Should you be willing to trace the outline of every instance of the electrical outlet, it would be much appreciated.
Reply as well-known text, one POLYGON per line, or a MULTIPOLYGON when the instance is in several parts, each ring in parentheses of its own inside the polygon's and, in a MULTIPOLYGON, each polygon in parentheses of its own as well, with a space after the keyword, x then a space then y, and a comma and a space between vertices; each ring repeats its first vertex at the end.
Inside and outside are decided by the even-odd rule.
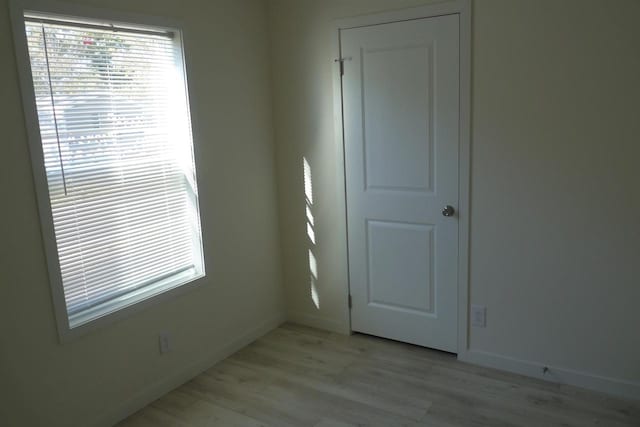
POLYGON ((471 308, 471 325, 475 327, 479 327, 483 328, 486 327, 486 306, 472 305, 471 308))
POLYGON ((170 345, 170 336, 168 332, 161 332, 159 335, 159 350, 161 354, 163 354, 169 352, 171 348, 170 345))

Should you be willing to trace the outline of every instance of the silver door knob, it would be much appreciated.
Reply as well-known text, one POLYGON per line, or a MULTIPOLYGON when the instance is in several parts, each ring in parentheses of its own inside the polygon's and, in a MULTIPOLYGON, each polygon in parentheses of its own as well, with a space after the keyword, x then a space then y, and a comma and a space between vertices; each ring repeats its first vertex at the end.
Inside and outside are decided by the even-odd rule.
POLYGON ((455 208, 450 205, 446 205, 444 209, 442 211, 442 215, 446 217, 452 217, 455 213, 455 208))

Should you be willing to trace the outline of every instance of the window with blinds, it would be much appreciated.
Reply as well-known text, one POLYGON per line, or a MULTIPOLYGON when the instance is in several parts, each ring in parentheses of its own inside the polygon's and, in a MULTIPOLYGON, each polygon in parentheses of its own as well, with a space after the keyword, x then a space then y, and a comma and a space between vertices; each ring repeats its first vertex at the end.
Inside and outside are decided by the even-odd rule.
POLYGON ((195 168, 182 48, 179 32, 133 27, 25 13, 25 27, 51 214, 55 233, 56 260, 70 329, 192 281, 204 275, 203 256, 195 168))

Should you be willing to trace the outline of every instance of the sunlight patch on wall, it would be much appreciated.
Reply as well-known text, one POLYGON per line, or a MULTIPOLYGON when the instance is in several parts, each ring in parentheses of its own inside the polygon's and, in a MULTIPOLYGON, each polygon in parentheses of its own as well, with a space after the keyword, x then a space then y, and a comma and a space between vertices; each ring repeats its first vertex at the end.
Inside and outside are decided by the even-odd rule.
POLYGON ((313 206, 313 190, 312 185, 311 168, 306 158, 303 158, 304 183, 305 195, 307 200, 306 201, 308 206, 313 206))
POLYGON ((307 223, 307 235, 312 244, 315 245, 316 243, 314 227, 314 218, 310 207, 307 201, 306 211, 307 223))
POLYGON ((317 310, 320 308, 320 300, 317 287, 318 275, 318 268, 317 259, 312 251, 316 244, 315 221, 313 213, 313 190, 311 168, 307 159, 303 157, 303 172, 305 201, 306 225, 306 231, 309 242, 308 256, 310 277, 310 297, 317 310))
POLYGON ((313 278, 317 279, 318 277, 317 266, 317 262, 316 258, 311 250, 309 250, 309 269, 311 274, 313 278))
POLYGON ((311 298, 316 308, 319 309, 320 307, 320 302, 317 290, 315 281, 312 276, 311 281, 311 298))
POLYGON ((315 238, 315 233, 313 227, 308 222, 307 225, 307 235, 312 244, 314 244, 316 243, 315 238))
POLYGON ((307 221, 312 227, 314 224, 314 218, 309 205, 307 203, 306 210, 307 221))

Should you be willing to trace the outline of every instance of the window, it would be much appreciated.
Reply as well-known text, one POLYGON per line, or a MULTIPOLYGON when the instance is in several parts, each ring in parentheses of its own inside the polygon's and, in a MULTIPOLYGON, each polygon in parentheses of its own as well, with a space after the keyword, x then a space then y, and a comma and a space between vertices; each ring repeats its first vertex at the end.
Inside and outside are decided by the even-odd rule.
POLYGON ((36 107, 37 118, 30 135, 31 148, 50 272, 59 325, 67 332, 204 276, 204 266, 195 168, 186 82, 180 30, 119 23, 40 12, 20 11, 24 32, 31 74, 28 79, 22 78, 25 103, 36 107))

